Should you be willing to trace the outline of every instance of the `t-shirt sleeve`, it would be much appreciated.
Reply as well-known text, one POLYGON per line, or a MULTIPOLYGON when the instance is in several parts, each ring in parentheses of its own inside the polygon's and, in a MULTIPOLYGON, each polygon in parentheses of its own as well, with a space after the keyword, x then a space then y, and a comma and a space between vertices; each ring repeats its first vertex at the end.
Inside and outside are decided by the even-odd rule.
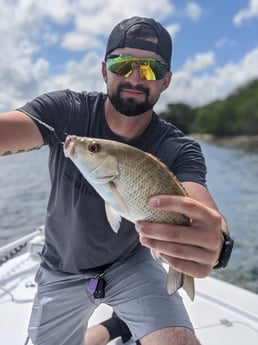
POLYGON ((205 159, 201 150, 199 143, 190 139, 186 138, 182 140, 186 141, 182 145, 178 146, 178 150, 176 155, 170 167, 172 171, 177 177, 181 182, 195 182, 207 187, 206 182, 206 177, 207 171, 206 166, 205 159))
POLYGON ((55 141, 63 141, 73 110, 74 106, 74 101, 72 92, 68 90, 64 90, 60 91, 57 91, 44 94, 27 103, 23 106, 16 110, 21 111, 28 115, 35 123, 38 127, 44 140, 44 144, 50 145, 55 141))

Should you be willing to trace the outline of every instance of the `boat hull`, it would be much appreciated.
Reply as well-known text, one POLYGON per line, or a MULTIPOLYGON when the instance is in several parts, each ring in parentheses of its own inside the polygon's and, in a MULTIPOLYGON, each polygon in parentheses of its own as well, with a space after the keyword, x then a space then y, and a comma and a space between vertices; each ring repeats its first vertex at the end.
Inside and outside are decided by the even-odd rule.
MULTIPOLYGON (((258 295, 251 292, 214 278, 210 277, 203 279, 196 279, 196 294, 194 302, 189 300, 183 290, 179 291, 184 301, 195 329, 196 334, 202 345, 232 344, 237 345, 257 345, 258 333, 258 295)), ((18 345, 25 344, 27 336, 27 327, 34 296, 36 291, 36 285, 34 281, 34 277, 39 264, 39 254, 43 241, 43 234, 37 236, 29 242, 28 251, 16 257, 9 260, 0 266, 0 315, 1 323, 0 334, 1 344, 8 345, 18 345)), ((110 317, 112 310, 109 306, 102 304, 96 310, 90 320, 89 325, 97 324, 110 317)), ((116 339, 109 343, 112 345, 122 345, 121 339, 116 339)), ((132 340, 126 345, 135 344, 132 340)))

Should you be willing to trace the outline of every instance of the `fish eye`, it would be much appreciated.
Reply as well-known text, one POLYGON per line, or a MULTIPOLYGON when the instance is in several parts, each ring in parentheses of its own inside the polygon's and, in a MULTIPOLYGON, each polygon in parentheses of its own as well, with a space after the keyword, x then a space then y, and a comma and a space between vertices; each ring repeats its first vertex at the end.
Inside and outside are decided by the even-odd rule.
POLYGON ((89 152, 94 153, 98 152, 100 149, 100 145, 99 145, 95 142, 91 142, 88 146, 88 148, 89 152))

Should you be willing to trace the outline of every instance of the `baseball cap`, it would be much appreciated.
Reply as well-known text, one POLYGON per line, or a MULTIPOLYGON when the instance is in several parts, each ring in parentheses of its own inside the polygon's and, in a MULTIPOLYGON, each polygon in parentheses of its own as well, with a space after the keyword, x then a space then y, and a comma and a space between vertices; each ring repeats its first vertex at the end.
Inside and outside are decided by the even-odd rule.
POLYGON ((146 50, 152 51, 156 53, 162 57, 168 65, 170 70, 170 64, 172 52, 172 41, 170 35, 166 29, 158 22, 151 18, 139 17, 135 16, 128 19, 124 19, 113 28, 108 39, 107 44, 105 56, 105 60, 112 51, 118 48, 128 47, 146 50), (137 24, 146 24, 152 27, 156 34, 158 40, 157 44, 143 39, 135 38, 128 38, 127 33, 130 28, 137 24))

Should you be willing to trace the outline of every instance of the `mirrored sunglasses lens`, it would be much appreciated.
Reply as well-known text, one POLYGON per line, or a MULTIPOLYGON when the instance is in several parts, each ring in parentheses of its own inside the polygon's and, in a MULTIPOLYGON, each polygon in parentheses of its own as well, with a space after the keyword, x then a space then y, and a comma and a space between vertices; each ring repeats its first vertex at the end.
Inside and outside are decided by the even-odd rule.
POLYGON ((167 67, 158 61, 154 60, 150 63, 150 67, 154 74, 155 74, 156 80, 158 80, 163 79, 168 71, 167 67))
POLYGON ((140 78, 143 79, 150 80, 148 81, 163 79, 166 74, 167 70, 165 66, 164 66, 159 62, 153 59, 136 59, 131 57, 125 56, 120 56, 113 58, 108 58, 107 63, 108 70, 126 78, 130 76, 135 68, 138 68, 140 78))
POLYGON ((151 80, 155 80, 157 79, 155 73, 150 66, 146 65, 140 65, 139 67, 139 71, 140 79, 145 79, 151 81, 151 80))
POLYGON ((113 58, 115 59, 109 59, 107 60, 107 64, 108 70, 119 75, 124 76, 131 70, 131 62, 129 61, 122 61, 118 58, 113 58))

